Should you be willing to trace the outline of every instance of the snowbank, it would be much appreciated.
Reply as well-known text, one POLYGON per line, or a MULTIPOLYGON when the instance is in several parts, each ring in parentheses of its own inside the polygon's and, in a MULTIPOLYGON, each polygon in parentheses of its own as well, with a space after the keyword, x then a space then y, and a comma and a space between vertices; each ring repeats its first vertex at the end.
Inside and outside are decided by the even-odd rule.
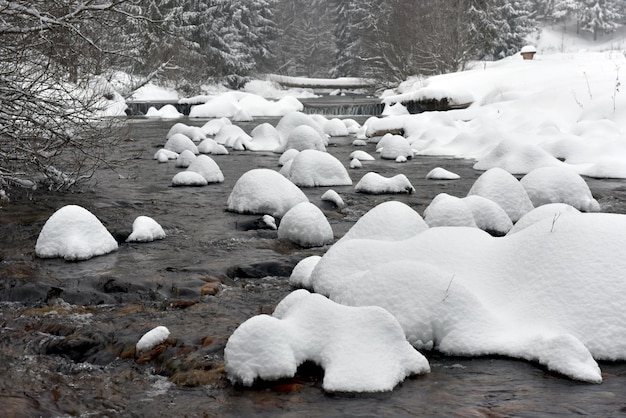
POLYGON ((626 258, 622 254, 626 244, 626 215, 595 214, 563 214, 557 219, 544 219, 508 236, 495 238, 475 228, 429 228, 410 238, 384 241, 364 238, 341 240, 334 244, 312 270, 310 286, 338 303, 355 306, 374 305, 385 308, 397 318, 411 343, 417 347, 434 348, 451 355, 503 355, 535 361, 569 377, 589 382, 601 382, 602 376, 595 360, 626 360, 626 302, 622 295, 626 294, 626 258))

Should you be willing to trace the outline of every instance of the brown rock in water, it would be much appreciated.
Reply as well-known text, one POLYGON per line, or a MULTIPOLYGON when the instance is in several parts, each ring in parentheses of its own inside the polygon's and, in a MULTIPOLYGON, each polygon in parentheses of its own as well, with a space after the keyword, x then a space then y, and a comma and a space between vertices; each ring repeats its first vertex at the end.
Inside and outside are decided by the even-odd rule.
POLYGON ((207 370, 202 370, 196 369, 185 371, 176 372, 170 377, 170 381, 179 386, 190 387, 210 385, 214 385, 220 383, 225 384, 224 373, 223 367, 207 370))
POLYGON ((220 289, 221 285, 221 282, 210 282, 202 286, 200 291, 202 296, 208 296, 206 295, 212 296, 217 294, 220 289))
POLYGON ((198 303, 200 301, 196 300, 175 300, 177 301, 173 301, 170 303, 170 307, 180 309, 185 309, 198 303))

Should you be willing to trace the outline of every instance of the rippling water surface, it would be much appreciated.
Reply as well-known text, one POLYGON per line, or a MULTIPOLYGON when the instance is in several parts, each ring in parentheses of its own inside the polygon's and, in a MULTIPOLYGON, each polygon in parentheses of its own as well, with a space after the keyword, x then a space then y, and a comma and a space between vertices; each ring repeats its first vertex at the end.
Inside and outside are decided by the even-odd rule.
MULTIPOLYGON (((305 249, 277 240, 275 231, 247 229, 258 216, 226 212, 226 200, 236 180, 248 169, 263 167, 277 169, 278 155, 271 153, 233 152, 227 156, 213 156, 225 175, 225 182, 201 188, 171 188, 171 178, 179 171, 172 162, 162 165, 152 159, 174 121, 128 120, 128 139, 111 153, 118 162, 113 170, 98 171, 94 184, 80 192, 57 194, 44 192, 3 205, 0 209, 0 358, 3 371, 0 381, 0 416, 286 416, 350 416, 354 417, 387 416, 618 416, 626 413, 626 363, 601 363, 604 381, 601 385, 580 384, 549 373, 533 364, 504 358, 451 358, 428 352, 432 373, 409 379, 390 393, 361 395, 325 394, 320 387, 321 370, 306 364, 296 378, 250 388, 232 387, 223 374, 223 349, 227 339, 239 324, 258 313, 271 313, 275 305, 292 290, 286 282, 293 266, 305 256, 322 254, 327 248, 305 249), (168 236, 165 240, 144 244, 122 244, 117 252, 78 263, 37 259, 33 252, 40 229, 54 211, 67 204, 78 204, 90 210, 113 232, 128 233, 136 216, 151 216, 163 226, 168 236), (133 346, 142 334, 160 324, 170 328, 171 338, 147 356, 138 357, 133 346)), ((338 239, 363 214, 384 200, 402 200, 420 213, 439 192, 463 197, 480 174, 472 169, 472 161, 429 157, 420 157, 403 164, 378 159, 350 172, 354 184, 369 170, 388 176, 404 173, 416 188, 415 194, 373 196, 354 193, 352 186, 334 187, 348 205, 340 212, 319 199, 328 188, 303 189, 312 202, 323 208, 338 239), (425 174, 438 165, 462 175, 459 181, 425 181, 425 174)), ((587 180, 605 211, 626 213, 626 182, 619 180, 587 180)), ((329 150, 348 167, 353 138, 332 138, 329 150)), ((242 125, 248 131, 265 119, 242 125)), ((374 155, 374 144, 361 148, 374 155)), ((201 126, 204 120, 183 120, 201 126)))

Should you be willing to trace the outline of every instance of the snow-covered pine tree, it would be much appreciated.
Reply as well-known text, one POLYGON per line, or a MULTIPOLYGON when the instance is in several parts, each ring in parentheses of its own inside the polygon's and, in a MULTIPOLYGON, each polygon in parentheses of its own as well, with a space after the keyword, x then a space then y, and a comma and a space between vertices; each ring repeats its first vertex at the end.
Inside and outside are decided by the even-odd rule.
POLYGON ((536 28, 536 21, 532 19, 532 14, 531 5, 528 0, 494 0, 493 17, 498 26, 498 35, 494 52, 494 57, 501 58, 514 54, 524 45, 526 36, 536 28))
POLYGON ((624 0, 588 0, 582 2, 579 15, 580 30, 592 33, 594 42, 600 36, 614 31, 619 27, 623 25, 626 15, 625 11, 624 0))
POLYGON ((277 4, 276 21, 280 35, 272 43, 271 48, 275 61, 273 66, 267 64, 271 71, 292 76, 329 77, 336 53, 333 29, 333 21, 330 17, 326 2, 319 0, 280 0, 277 4))

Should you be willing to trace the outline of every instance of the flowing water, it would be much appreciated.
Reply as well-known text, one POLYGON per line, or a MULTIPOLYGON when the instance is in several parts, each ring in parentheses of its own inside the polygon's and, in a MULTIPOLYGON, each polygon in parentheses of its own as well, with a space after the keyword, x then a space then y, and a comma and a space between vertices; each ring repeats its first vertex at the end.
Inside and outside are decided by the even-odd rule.
MULTIPOLYGON (((295 264, 308 255, 322 255, 327 248, 303 249, 277 239, 275 231, 253 228, 257 216, 226 212, 226 201, 236 180, 252 167, 277 169, 278 155, 272 153, 233 152, 226 156, 213 156, 225 175, 225 183, 199 188, 172 188, 169 183, 178 170, 173 163, 159 164, 153 158, 173 121, 128 119, 127 139, 110 153, 118 163, 97 173, 91 186, 75 193, 38 193, 28 197, 17 197, 0 207, 0 405, 0 416, 14 417, 49 416, 143 417, 148 416, 311 416, 390 417, 413 416, 617 416, 626 413, 626 363, 601 363, 604 381, 601 385, 582 384, 547 372, 534 364, 500 357, 452 358, 428 352, 432 373, 408 379, 389 394, 326 394, 321 388, 321 371, 313 365, 305 364, 295 378, 246 388, 231 386, 223 372, 223 348, 230 334, 245 320, 260 313, 271 313, 274 306, 291 291, 287 278, 295 264), (39 230, 56 209, 68 204, 78 204, 90 210, 114 234, 128 234, 137 215, 151 216, 166 229, 167 239, 141 244, 121 244, 118 252, 80 262, 35 258, 34 250, 39 230), (167 342, 149 353, 138 357, 133 347, 144 332, 163 324, 172 332, 167 342)), ((473 170, 471 160, 419 157, 402 164, 378 159, 350 172, 354 184, 369 170, 388 176, 404 173, 415 187, 416 193, 397 195, 368 195, 355 193, 352 186, 333 187, 348 205, 340 211, 319 199, 328 188, 303 188, 310 200, 323 209, 338 239, 367 211, 385 200, 402 200, 420 213, 439 192, 463 197, 481 173, 473 170), (461 181, 425 181, 426 172, 439 165, 461 175, 461 181)), ((604 210, 626 214, 626 181, 587 180, 604 210)), ((348 166, 353 137, 333 138, 328 150, 348 166)), ((248 131, 265 119, 242 125, 248 131)), ((204 120, 184 120, 185 124, 203 125, 204 120)), ((374 144, 361 148, 374 155, 374 144)))

